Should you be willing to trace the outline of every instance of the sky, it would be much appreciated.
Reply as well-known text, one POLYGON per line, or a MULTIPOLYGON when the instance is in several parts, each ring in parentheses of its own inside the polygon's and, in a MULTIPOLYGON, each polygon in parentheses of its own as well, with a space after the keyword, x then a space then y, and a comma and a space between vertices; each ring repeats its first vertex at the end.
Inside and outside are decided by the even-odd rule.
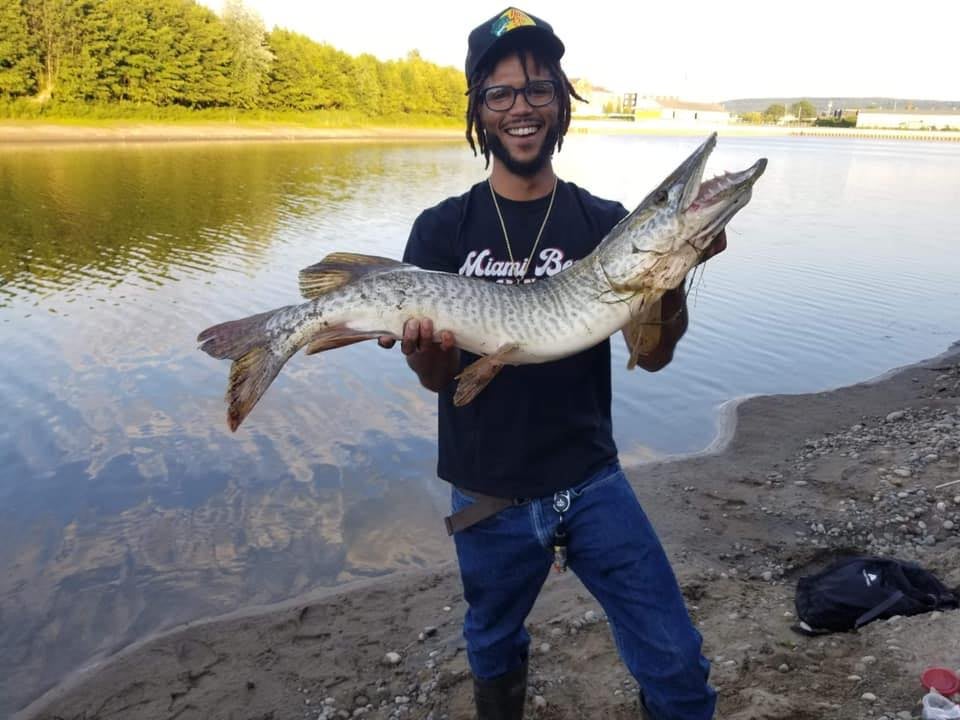
MULTIPOLYGON (((960 17, 960 1, 940 0, 896 4, 877 0, 806 0, 792 3, 781 0, 592 0, 527 0, 518 7, 549 22, 567 48, 562 66, 570 78, 585 78, 616 93, 635 92, 645 95, 671 95, 694 101, 716 101, 752 97, 784 97, 877 96, 960 101, 960 80, 955 28, 960 17)), ((471 29, 505 9, 503 1, 411 0, 392 2, 388 0, 244 0, 244 5, 260 14, 268 29, 280 25, 355 55, 368 52, 384 60, 398 58, 415 48, 428 61, 463 68, 467 37, 471 29)), ((223 0, 200 0, 219 12, 223 0)))

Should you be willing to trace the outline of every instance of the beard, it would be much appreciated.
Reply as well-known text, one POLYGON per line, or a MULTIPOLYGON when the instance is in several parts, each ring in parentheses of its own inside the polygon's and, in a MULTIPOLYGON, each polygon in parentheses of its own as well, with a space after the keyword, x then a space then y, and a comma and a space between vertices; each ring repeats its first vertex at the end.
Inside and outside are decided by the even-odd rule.
POLYGON ((496 159, 504 165, 512 174, 526 178, 532 177, 542 170, 551 159, 559 137, 558 125, 554 124, 548 128, 540 149, 534 158, 526 161, 520 161, 513 157, 501 141, 498 135, 493 132, 487 131, 487 146, 496 159))

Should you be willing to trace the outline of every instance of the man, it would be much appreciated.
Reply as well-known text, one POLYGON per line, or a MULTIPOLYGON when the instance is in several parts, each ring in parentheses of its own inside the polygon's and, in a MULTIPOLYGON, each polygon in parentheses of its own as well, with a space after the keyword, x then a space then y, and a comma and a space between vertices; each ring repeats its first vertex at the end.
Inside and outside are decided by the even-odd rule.
MULTIPOLYGON (((523 624, 555 560, 562 567, 565 548, 569 565, 604 607, 621 657, 641 686, 641 704, 654 720, 703 720, 713 716, 716 695, 707 683, 708 665, 664 551, 619 466, 611 426, 610 340, 569 358, 547 364, 506 367, 469 405, 453 406, 454 376, 476 358, 457 349, 453 335, 424 318, 407 321, 400 347, 424 386, 439 394, 439 476, 453 485, 449 530, 454 533, 467 610, 464 629, 479 719, 522 718, 526 684, 529 637, 523 624)), ((627 212, 622 205, 597 198, 555 175, 550 158, 560 149, 570 121, 570 96, 578 97, 558 64, 565 48, 547 22, 512 7, 471 31, 465 69, 468 84, 467 141, 493 165, 488 180, 423 212, 414 223, 403 261, 427 268, 509 283, 523 283, 554 275, 586 255, 627 212)), ((687 322, 682 286, 663 298, 659 341, 638 364, 654 372, 668 363, 687 322)), ((723 249, 726 239, 720 235, 707 255, 723 249)))

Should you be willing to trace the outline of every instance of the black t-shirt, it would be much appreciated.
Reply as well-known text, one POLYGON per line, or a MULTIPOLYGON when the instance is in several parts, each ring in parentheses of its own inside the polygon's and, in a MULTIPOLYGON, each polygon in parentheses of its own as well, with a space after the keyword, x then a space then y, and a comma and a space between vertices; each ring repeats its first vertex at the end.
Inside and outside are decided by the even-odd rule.
MULTIPOLYGON (((534 365, 506 366, 472 402, 457 409, 452 403, 456 380, 439 392, 439 476, 459 487, 499 497, 541 497, 572 486, 615 459, 617 452, 612 435, 610 345, 608 339, 595 347, 559 361, 534 365)), ((487 182, 478 183, 462 196, 450 198, 424 212, 415 220, 403 260, 427 269, 454 272, 493 281, 514 281, 507 246, 487 182)), ((627 212, 621 204, 597 198, 573 184, 559 181, 552 210, 533 259, 526 268, 525 283, 552 276, 588 254, 627 212)), ((516 263, 521 263, 529 257, 549 203, 549 196, 527 203, 497 197, 516 263)), ((478 358, 462 351, 461 369, 478 358)))

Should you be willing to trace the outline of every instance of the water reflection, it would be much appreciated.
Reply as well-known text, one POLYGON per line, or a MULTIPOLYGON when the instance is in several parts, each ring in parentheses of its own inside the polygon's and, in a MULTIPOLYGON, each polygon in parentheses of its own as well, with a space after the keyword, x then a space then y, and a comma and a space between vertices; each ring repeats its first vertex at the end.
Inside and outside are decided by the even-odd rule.
MULTIPOLYGON (((336 247, 402 242, 417 207, 400 185, 391 202, 378 202, 385 185, 399 181, 412 150, 402 145, 237 145, 19 150, 0 153, 0 209, 10 221, 0 225, 0 401, 8 410, 0 420, 0 614, 0 716, 18 706, 97 651, 114 649, 161 627, 244 605, 283 599, 314 587, 447 559, 450 550, 438 520, 442 493, 433 478, 433 406, 410 382, 388 382, 371 389, 369 371, 346 359, 291 363, 254 431, 231 436, 224 428, 222 398, 225 368, 195 352, 197 330, 215 321, 296 298, 296 271, 336 247)), ((421 149, 417 173, 422 182, 437 182, 445 148, 421 149)), ((384 352, 371 364, 397 368, 397 359, 384 352)))
MULTIPOLYGON (((419 211, 483 177, 482 165, 457 144, 262 144, 13 149, 0 154, 0 408, 0 717, 86 659, 176 622, 294 595, 310 588, 446 559, 451 551, 440 522, 445 490, 434 478, 434 398, 417 387, 398 354, 365 344, 310 358, 294 357, 237 435, 225 430, 223 395, 227 366, 195 351, 195 334, 207 325, 297 301, 296 271, 336 249, 399 257, 410 225, 419 211)), ((628 460, 699 449, 713 437, 716 404, 743 393, 805 391, 851 382, 940 351, 960 335, 960 258, 951 250, 959 231, 955 174, 960 148, 818 140, 722 140, 713 159, 717 170, 745 167, 764 154, 771 162, 750 208, 736 219, 728 252, 712 261, 692 297, 693 323, 673 365, 657 375, 621 371, 627 356, 615 341, 615 421, 618 442, 628 460)), ((691 151, 696 139, 574 137, 557 159, 560 174, 631 206, 691 151)))

